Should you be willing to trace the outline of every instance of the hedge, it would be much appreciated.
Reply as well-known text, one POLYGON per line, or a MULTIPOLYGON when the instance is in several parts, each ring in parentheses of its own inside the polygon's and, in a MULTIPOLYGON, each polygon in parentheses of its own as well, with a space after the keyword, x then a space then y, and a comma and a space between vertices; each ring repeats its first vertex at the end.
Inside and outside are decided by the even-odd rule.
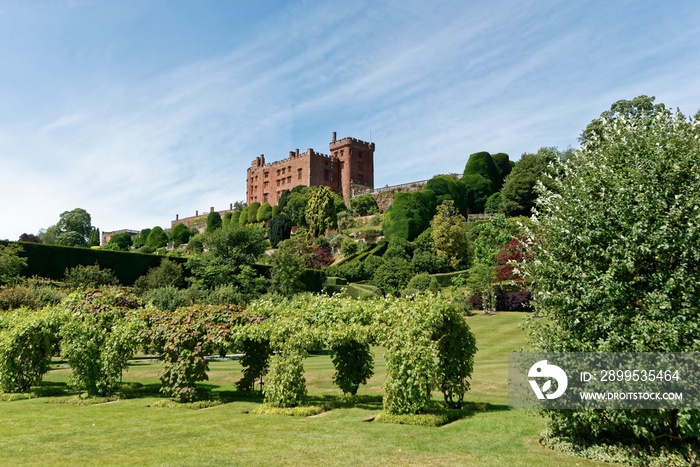
MULTIPOLYGON (((110 268, 123 285, 131 285, 151 268, 159 266, 164 256, 148 255, 137 253, 112 251, 54 245, 49 245, 27 242, 15 242, 23 248, 21 255, 27 259, 27 267, 21 272, 25 277, 37 276, 57 280, 62 280, 67 269, 82 265, 88 266, 97 264, 102 268, 110 268)), ((181 258, 168 257, 168 259, 184 264, 185 260, 181 258)), ((7 244, 10 242, 0 242, 0 244, 7 244)))
POLYGON ((468 270, 461 270, 463 271, 458 271, 446 273, 432 274, 430 276, 437 278, 438 282, 441 287, 446 287, 450 286, 453 278, 462 276, 466 278, 468 275, 468 270))
MULTIPOLYGON (((326 280, 326 275, 325 271, 313 269, 305 269, 300 278, 300 280, 304 285, 307 292, 318 293, 323 290, 323 286, 326 280)), ((262 264, 253 264, 252 267, 259 275, 268 279, 271 277, 271 266, 262 264)))

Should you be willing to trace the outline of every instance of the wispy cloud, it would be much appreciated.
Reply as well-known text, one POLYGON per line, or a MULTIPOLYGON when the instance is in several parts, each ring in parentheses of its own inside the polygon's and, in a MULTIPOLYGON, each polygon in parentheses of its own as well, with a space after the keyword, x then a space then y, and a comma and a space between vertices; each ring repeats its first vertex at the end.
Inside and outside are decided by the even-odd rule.
POLYGON ((448 172, 462 172, 469 153, 481 150, 508 152, 514 159, 541 146, 572 146, 585 124, 616 100, 646 93, 692 113, 700 104, 700 92, 694 84, 700 65, 687 58, 693 44, 698 45, 698 28, 652 44, 631 36, 639 17, 628 24, 588 17, 584 6, 563 2, 544 5, 540 2, 398 2, 357 2, 343 6, 342 14, 332 2, 297 2, 284 7, 276 16, 258 19, 252 34, 233 35, 227 52, 205 55, 137 80, 114 75, 57 106, 37 108, 35 113, 0 130, 0 197, 19 201, 2 205, 3 219, 14 219, 0 228, 0 237, 15 238, 24 231, 34 232, 56 221, 60 212, 79 206, 93 213, 93 222, 104 230, 166 226, 176 213, 185 216, 245 198, 245 169, 260 152, 273 160, 298 147, 325 151, 331 131, 367 139, 370 131, 377 145, 375 181, 379 185, 400 183, 448 172), (595 28, 609 27, 607 36, 595 28))

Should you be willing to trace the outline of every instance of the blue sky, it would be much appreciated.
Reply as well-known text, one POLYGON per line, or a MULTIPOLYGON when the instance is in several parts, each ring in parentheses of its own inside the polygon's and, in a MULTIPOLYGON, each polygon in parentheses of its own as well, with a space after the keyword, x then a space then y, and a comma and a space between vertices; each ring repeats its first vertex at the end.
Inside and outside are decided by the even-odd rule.
POLYGON ((176 213, 183 217, 245 199, 245 168, 262 152, 268 161, 280 159, 296 148, 327 152, 331 133, 375 141, 375 186, 392 185, 463 170, 470 152, 507 152, 513 160, 542 146, 575 147, 582 128, 615 101, 645 94, 692 115, 700 108, 700 6, 696 1, 411 1, 196 1, 149 0, 99 1, 80 0, 0 1, 0 225, 0 238, 15 240, 23 232, 34 233, 57 222, 60 213, 78 207, 85 208, 101 231, 169 225, 176 213))

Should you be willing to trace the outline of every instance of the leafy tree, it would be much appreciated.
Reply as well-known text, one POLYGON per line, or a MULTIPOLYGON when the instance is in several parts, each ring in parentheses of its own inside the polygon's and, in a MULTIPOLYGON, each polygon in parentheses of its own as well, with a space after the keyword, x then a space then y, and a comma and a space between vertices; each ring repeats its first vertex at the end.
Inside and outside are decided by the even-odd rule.
POLYGON ((644 122, 648 122, 656 115, 662 113, 666 110, 664 103, 654 104, 655 98, 654 96, 639 95, 631 100, 619 100, 611 105, 611 109, 602 112, 600 118, 592 121, 584 130, 579 138, 579 142, 592 144, 596 140, 604 136, 606 123, 611 123, 621 118, 635 120, 639 123, 644 122))
POLYGON ((285 208, 288 202, 291 195, 291 191, 289 190, 283 190, 280 195, 278 199, 278 206, 280 211, 284 211, 285 208))
POLYGON ((350 256, 358 252, 359 247, 356 241, 349 237, 348 237, 343 240, 341 247, 341 253, 345 256, 350 256))
POLYGON ((382 225, 383 231, 386 239, 390 241, 394 238, 401 238, 411 241, 427 228, 436 210, 436 194, 428 189, 414 192, 401 192, 394 194, 394 200, 390 207, 386 211, 382 225))
POLYGON ((97 228, 92 227, 88 241, 88 246, 90 247, 95 246, 99 246, 101 242, 100 234, 100 230, 97 228))
POLYGON ((118 250, 124 251, 128 251, 133 242, 131 235, 125 232, 113 236, 108 243, 116 246, 118 250))
POLYGON ((91 222, 91 215, 81 208, 77 208, 72 210, 61 213, 57 227, 61 233, 74 232, 80 236, 83 242, 82 244, 86 245, 93 229, 91 222))
POLYGON ((233 223, 240 224, 240 220, 242 216, 242 211, 234 211, 232 214, 230 223, 233 223))
POLYGON ((212 232, 222 227, 223 222, 220 213, 215 211, 211 211, 207 216, 206 223, 206 232, 212 232))
POLYGON ((316 237, 323 234, 327 230, 334 228, 337 224, 337 220, 335 208, 335 203, 333 194, 327 186, 321 186, 311 191, 309 198, 305 218, 312 235, 316 237))
POLYGON ((497 192, 488 197, 484 206, 484 213, 489 214, 495 214, 500 212, 500 206, 502 199, 501 192, 497 192))
POLYGON ((182 288, 185 284, 183 267, 178 263, 165 258, 161 262, 159 266, 149 269, 146 275, 139 277, 135 284, 135 288, 138 292, 142 293, 148 290, 169 286, 177 288, 182 288))
POLYGON ((261 205, 259 202, 253 202, 246 208, 248 209, 247 216, 247 223, 253 223, 257 221, 257 214, 259 209, 261 205))
POLYGON ((427 291, 436 295, 439 289, 439 284, 436 278, 432 276, 427 272, 422 272, 417 274, 408 282, 407 287, 408 290, 416 290, 422 292, 427 291))
POLYGON ((377 204, 375 199, 373 195, 368 193, 368 194, 361 195, 351 199, 350 204, 351 209, 356 212, 360 216, 365 216, 375 214, 378 210, 377 204))
POLYGON ((41 243, 41 239, 37 235, 33 234, 24 233, 20 235, 19 240, 20 242, 41 243))
POLYGON ((490 265, 483 263, 477 263, 470 269, 466 283, 471 291, 479 297, 483 305, 483 310, 488 313, 496 311, 496 291, 494 283, 496 276, 495 269, 490 265))
POLYGON ((523 154, 506 180, 500 195, 501 199, 498 210, 509 216, 529 216, 534 205, 537 195, 535 188, 537 181, 543 181, 548 173, 547 166, 559 159, 559 151, 555 148, 542 148, 535 154, 523 154))
POLYGON ((241 200, 234 202, 233 207, 234 212, 239 212, 243 210, 246 206, 246 202, 241 200))
POLYGON ((309 196, 307 193, 308 187, 303 187, 307 190, 303 192, 291 192, 284 208, 280 209, 289 216, 293 225, 300 226, 307 225, 306 220, 306 211, 309 200, 309 196))
POLYGON ((466 221, 462 215, 457 212, 451 200, 446 200, 437 208, 437 212, 431 221, 432 234, 434 247, 438 255, 445 256, 448 260, 451 267, 456 269, 460 266, 467 266, 471 260, 471 246, 468 239, 467 232, 466 221))
POLYGON ((272 207, 272 214, 271 212, 272 218, 273 218, 278 216, 281 212, 281 208, 277 205, 272 207))
POLYGON ((398 296, 400 291, 405 287, 413 276, 413 271, 409 262, 402 258, 393 257, 385 260, 375 271, 373 277, 374 284, 382 290, 387 295, 391 295, 398 296))
POLYGON ((280 243, 277 250, 271 257, 272 268, 271 275, 271 283, 273 291, 286 296, 290 296, 305 289, 300 280, 305 267, 305 260, 303 256, 299 254, 299 250, 297 244, 291 240, 285 240, 280 243))
POLYGON ((154 250, 161 248, 167 245, 168 241, 168 237, 166 232, 160 227, 156 225, 150 232, 146 241, 145 245, 154 250))
POLYGON ((502 214, 488 221, 479 223, 469 231, 469 237, 473 240, 474 248, 474 263, 480 263, 495 267, 495 256, 502 248, 506 244, 510 241, 517 232, 514 226, 502 214))
POLYGON ((266 202, 262 204, 257 213, 256 219, 258 222, 262 222, 270 220, 272 217, 272 208, 270 204, 266 202))
POLYGON ((287 239, 291 236, 292 221, 288 215, 284 213, 282 213, 270 220, 268 234, 269 240, 272 248, 277 248, 280 242, 287 239))
POLYGON ((27 266, 27 259, 19 255, 23 250, 21 246, 16 244, 10 244, 4 245, 0 244, 0 285, 11 284, 18 283, 22 269, 27 266))
POLYGON ((450 268, 448 256, 438 256, 438 255, 428 251, 416 251, 411 261, 411 266, 415 272, 425 272, 431 274, 442 273, 447 272, 450 268))
MULTIPOLYGON (((533 286, 535 310, 548 317, 548 326, 536 325, 533 330, 533 341, 542 351, 571 352, 695 352, 700 351, 700 328, 697 324, 700 307, 700 241, 700 171, 697 164, 700 151, 700 126, 694 121, 688 122, 680 112, 674 115, 662 106, 647 106, 654 100, 639 96, 645 105, 635 105, 602 120, 585 132, 582 147, 559 168, 562 174, 538 199, 531 250, 537 260, 528 263, 526 278, 533 286)), ((692 464, 697 459, 696 448, 700 443, 700 413, 696 410, 569 410, 548 412, 551 434, 577 443, 590 442, 605 444, 612 440, 622 445, 634 446, 637 452, 659 453, 663 450, 676 449, 692 464)))
POLYGON ((263 228, 257 225, 251 226, 243 226, 232 224, 216 231, 208 235, 203 242, 211 255, 221 259, 234 268, 238 268, 243 265, 248 265, 253 263, 257 257, 264 253, 266 248, 265 232, 263 228))
POLYGON ((409 242, 402 238, 395 238, 390 241, 388 246, 384 254, 383 253, 383 258, 387 259, 392 258, 400 258, 410 260, 413 254, 413 245, 409 242))

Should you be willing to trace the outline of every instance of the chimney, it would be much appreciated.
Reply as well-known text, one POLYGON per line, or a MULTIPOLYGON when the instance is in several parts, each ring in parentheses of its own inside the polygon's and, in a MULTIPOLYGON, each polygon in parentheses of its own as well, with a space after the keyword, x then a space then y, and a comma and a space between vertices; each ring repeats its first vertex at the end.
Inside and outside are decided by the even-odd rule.
POLYGON ((179 214, 176 214, 176 219, 174 220, 178 221, 179 219, 179 214))
POLYGON ((333 143, 336 142, 337 138, 337 134, 334 130, 334 132, 332 132, 332 141, 333 143))
POLYGON ((293 151, 289 151, 289 157, 290 159, 295 157, 295 152, 293 151))
POLYGON ((232 211, 233 209, 233 203, 230 203, 230 207, 229 210, 232 211))
POLYGON ((199 216, 199 212, 197 209, 196 212, 195 217, 198 217, 199 216))
POLYGON ((214 212, 214 207, 210 207, 210 213, 213 212, 214 212))
POLYGON ((298 147, 296 150, 296 156, 298 157, 300 153, 298 147))

